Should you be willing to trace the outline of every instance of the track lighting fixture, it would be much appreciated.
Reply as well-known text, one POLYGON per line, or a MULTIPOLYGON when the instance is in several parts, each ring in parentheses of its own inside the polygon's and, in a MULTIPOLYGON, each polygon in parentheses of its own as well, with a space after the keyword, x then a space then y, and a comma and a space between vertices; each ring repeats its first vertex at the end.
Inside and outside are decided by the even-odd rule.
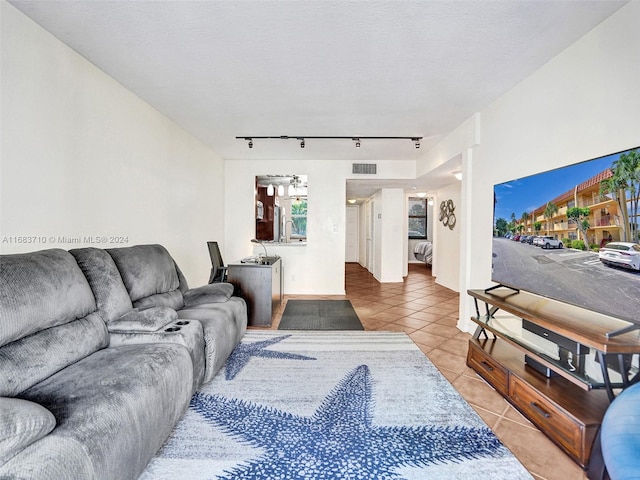
POLYGON ((249 148, 253 148, 253 139, 266 140, 274 139, 283 140, 295 139, 300 141, 300 148, 305 148, 305 143, 306 139, 333 140, 347 139, 355 142, 355 147, 360 148, 362 139, 371 140, 409 140, 414 142, 416 149, 420 148, 420 140, 424 137, 399 137, 391 136, 387 137, 381 136, 361 137, 347 136, 292 136, 283 135, 279 136, 253 136, 255 137, 239 136, 234 138, 248 141, 249 148))

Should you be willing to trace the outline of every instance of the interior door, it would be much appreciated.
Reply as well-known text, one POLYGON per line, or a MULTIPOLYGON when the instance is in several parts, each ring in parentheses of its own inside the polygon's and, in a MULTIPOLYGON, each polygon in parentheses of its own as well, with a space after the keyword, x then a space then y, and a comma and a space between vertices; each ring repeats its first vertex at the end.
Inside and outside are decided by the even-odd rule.
POLYGON ((359 238, 358 234, 359 226, 359 215, 358 217, 359 206, 346 206, 345 245, 345 262, 358 262, 359 254, 359 238))
POLYGON ((367 217, 368 221, 366 234, 367 256, 367 263, 366 267, 370 273, 374 273, 374 233, 373 229, 374 223, 374 202, 372 201, 367 202, 368 213, 367 217))

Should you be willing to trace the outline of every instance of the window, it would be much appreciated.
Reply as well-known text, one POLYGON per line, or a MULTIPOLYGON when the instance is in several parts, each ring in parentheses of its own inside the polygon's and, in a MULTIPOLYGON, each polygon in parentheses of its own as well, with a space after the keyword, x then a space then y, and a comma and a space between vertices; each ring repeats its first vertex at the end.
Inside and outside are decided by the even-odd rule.
POLYGON ((408 237, 411 239, 427 239, 427 198, 409 197, 408 202, 408 237))
POLYGON ((298 240, 306 240, 307 234, 307 201, 306 197, 300 197, 291 203, 291 214, 292 226, 290 238, 298 240))

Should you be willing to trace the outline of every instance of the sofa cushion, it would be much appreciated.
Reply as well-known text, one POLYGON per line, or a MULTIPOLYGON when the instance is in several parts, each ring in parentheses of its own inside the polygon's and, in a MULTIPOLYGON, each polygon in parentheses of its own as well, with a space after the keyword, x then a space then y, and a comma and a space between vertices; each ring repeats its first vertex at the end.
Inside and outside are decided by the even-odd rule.
POLYGON ((231 283, 213 283, 188 290, 184 295, 184 299, 185 307, 188 308, 210 303, 222 303, 227 301, 233 295, 234 287, 231 283))
POLYGON ((15 464, 15 470, 34 469, 34 477, 39 479, 66 478, 105 478, 122 480, 137 479, 171 432, 175 424, 186 410, 192 393, 193 365, 187 349, 182 345, 166 343, 126 345, 104 349, 57 373, 22 394, 22 398, 38 403, 52 412, 58 425, 42 442, 47 448, 37 449, 37 442, 7 464, 10 479, 15 464), (60 461, 67 463, 63 452, 50 452, 47 441, 55 443, 73 442, 80 445, 94 470, 90 476, 56 476, 48 473, 57 471, 60 461))
POLYGON ((134 310, 124 315, 117 320, 110 323, 108 327, 109 332, 118 332, 122 333, 133 332, 155 332, 177 319, 177 314, 175 310, 165 307, 154 307, 142 311, 134 310))
POLYGON ((35 442, 20 452, 0 467, 0 480, 37 480, 70 479, 95 480, 99 478, 95 471, 92 461, 81 443, 71 438, 61 438, 54 435, 55 429, 52 433, 35 442))
POLYGON ((134 308, 117 267, 109 253, 103 249, 91 248, 74 249, 69 251, 75 258, 80 268, 87 279, 95 297, 98 311, 107 323, 120 317, 134 308))
POLYGON ((0 348, 0 396, 14 396, 27 389, 55 373, 100 349, 104 348, 108 345, 109 339, 105 323, 97 313, 93 313, 85 318, 39 332, 11 343, 0 348))
POLYGON ((0 397, 0 424, 2 428, 0 432, 0 466, 30 444, 43 437, 53 430, 56 424, 53 414, 45 408, 35 403, 21 399, 0 397))
POLYGON ((112 257, 121 275, 132 302, 152 295, 170 292, 177 290, 179 286, 179 280, 173 259, 165 248, 160 245, 139 245, 137 246, 111 249, 107 250, 112 257))
POLYGON ((64 324, 76 319, 84 317, 96 310, 94 296, 87 281, 72 255, 62 249, 52 249, 35 252, 0 256, 0 326, 0 346, 4 345, 44 329, 64 324))

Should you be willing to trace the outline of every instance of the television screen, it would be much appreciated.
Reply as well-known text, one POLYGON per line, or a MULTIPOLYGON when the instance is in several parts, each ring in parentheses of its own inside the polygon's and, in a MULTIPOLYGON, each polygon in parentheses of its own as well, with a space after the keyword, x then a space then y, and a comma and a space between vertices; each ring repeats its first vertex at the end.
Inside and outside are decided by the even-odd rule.
POLYGON ((635 323, 640 325, 640 246, 639 242, 640 204, 640 147, 502 183, 494 186, 494 233, 492 251, 492 282, 554 299, 635 323))

